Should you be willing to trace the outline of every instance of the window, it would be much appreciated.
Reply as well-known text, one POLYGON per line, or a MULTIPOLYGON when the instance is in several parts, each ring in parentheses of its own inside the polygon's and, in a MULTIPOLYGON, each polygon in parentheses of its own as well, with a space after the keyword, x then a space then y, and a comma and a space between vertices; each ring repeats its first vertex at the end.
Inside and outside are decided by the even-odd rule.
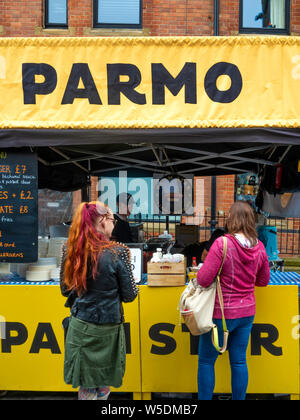
POLYGON ((135 28, 142 28, 142 0, 94 0, 94 8, 93 12, 94 20, 94 27, 135 28))
POLYGON ((289 34, 290 21, 290 0, 240 0, 240 33, 257 33, 268 34, 272 33, 277 34, 289 34))
POLYGON ((67 28, 68 26, 67 15, 67 0, 45 0, 45 27, 48 28, 67 28))

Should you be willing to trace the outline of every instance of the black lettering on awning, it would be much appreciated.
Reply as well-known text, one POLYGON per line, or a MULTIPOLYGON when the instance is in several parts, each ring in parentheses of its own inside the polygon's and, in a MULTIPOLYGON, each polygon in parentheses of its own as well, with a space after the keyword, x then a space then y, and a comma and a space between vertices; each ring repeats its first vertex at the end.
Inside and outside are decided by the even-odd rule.
POLYGON ((231 63, 223 62, 219 62, 212 66, 208 71, 205 77, 204 84, 205 90, 208 96, 212 101, 222 103, 230 103, 234 101, 240 94, 242 89, 243 83, 241 74, 237 66, 231 63), (225 91, 222 91, 217 88, 217 79, 222 75, 228 75, 231 80, 231 85, 229 89, 225 91))
POLYGON ((87 63, 75 63, 73 65, 64 94, 62 101, 62 104, 72 104, 76 98, 87 98, 90 104, 101 105, 102 103, 99 95, 94 81, 88 65, 87 63), (80 80, 81 80, 85 88, 78 88, 80 80))
POLYGON ((178 75, 174 78, 168 71, 163 64, 159 63, 152 63, 152 100, 154 105, 165 105, 165 85, 175 97, 185 85, 185 103, 197 104, 196 70, 196 63, 191 63, 187 62, 182 69, 178 75))
POLYGON ((24 100, 24 104, 36 104, 36 95, 46 95, 51 93, 55 90, 57 83, 57 75, 56 71, 53 67, 48 64, 44 63, 22 63, 22 79, 24 100), (36 83, 35 76, 37 75, 41 75, 44 77, 44 81, 40 83, 36 83))
POLYGON ((116 64, 107 64, 107 72, 108 94, 108 105, 120 105, 121 99, 121 93, 127 97, 131 101, 139 105, 143 105, 146 104, 146 95, 138 92, 134 89, 141 83, 141 75, 140 71, 137 66, 130 64, 118 63, 116 64), (120 76, 128 76, 129 80, 127 81, 120 81, 120 76))

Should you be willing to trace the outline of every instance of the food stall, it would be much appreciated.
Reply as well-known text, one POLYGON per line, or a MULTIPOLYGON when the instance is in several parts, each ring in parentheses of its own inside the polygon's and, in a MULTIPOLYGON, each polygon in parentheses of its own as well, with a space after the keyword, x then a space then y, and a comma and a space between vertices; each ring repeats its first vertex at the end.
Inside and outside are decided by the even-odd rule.
MULTIPOLYGON (((177 174, 185 178, 190 174, 212 175, 253 172, 265 167, 276 167, 283 155, 282 165, 300 159, 300 106, 297 95, 299 80, 299 39, 291 37, 180 37, 148 38, 0 38, 0 110, 1 114, 0 131, 1 204, 5 225, 1 224, 0 262, 7 264, 24 263, 21 252, 27 263, 36 267, 39 258, 56 258, 59 267, 59 254, 39 256, 36 226, 37 187, 70 191, 88 187, 91 176, 98 176, 112 170, 140 169, 165 176, 177 174), (22 188, 28 167, 15 154, 28 158, 38 171, 30 173, 30 188, 22 188), (5 184, 8 167, 11 175, 20 175, 16 184, 5 184), (25 228, 34 234, 34 239, 28 238, 25 228), (4 244, 10 244, 15 252, 8 251, 4 244)), ((9 273, 0 283, 0 323, 1 327, 0 390, 57 391, 73 390, 63 383, 63 334, 61 322, 68 314, 56 280, 50 270, 51 279, 28 278, 9 273)), ((138 300, 125 306, 127 353, 127 371, 121 391, 134 393, 134 398, 149 398, 152 392, 196 392, 197 340, 188 333, 176 310, 183 286, 158 287, 141 284, 138 300)), ((287 393, 296 398, 300 395, 299 372, 299 277, 292 275, 291 279, 274 277, 269 288, 257 291, 258 311, 249 349, 250 370, 256 373, 250 380, 248 393, 287 393)), ((229 361, 225 356, 218 359, 216 393, 230 393, 230 384, 223 373, 229 361)), ((32 267, 28 271, 43 270, 32 267)))

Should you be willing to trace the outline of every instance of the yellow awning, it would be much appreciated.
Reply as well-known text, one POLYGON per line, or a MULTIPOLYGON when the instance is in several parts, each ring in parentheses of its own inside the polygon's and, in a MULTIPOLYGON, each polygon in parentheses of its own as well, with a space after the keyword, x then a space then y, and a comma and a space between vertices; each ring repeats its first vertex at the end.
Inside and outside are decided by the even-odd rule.
POLYGON ((241 37, 169 37, 115 38, 111 37, 87 38, 0 38, 0 128, 105 129, 192 128, 278 127, 295 128, 300 126, 300 37, 254 36, 241 37))

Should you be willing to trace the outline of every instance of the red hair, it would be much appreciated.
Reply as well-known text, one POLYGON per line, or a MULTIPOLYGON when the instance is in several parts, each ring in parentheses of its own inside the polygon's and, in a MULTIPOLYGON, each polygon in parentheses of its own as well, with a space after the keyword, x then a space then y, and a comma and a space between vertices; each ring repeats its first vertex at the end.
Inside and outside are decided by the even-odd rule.
POLYGON ((79 296, 87 287, 87 277, 90 264, 92 268, 93 278, 96 276, 98 259, 104 248, 111 248, 115 247, 115 243, 111 241, 95 229, 95 224, 99 217, 105 217, 110 214, 110 209, 106 204, 98 202, 91 202, 89 203, 81 203, 76 212, 71 226, 67 246, 67 252, 64 269, 64 281, 69 290, 75 289, 79 296))

